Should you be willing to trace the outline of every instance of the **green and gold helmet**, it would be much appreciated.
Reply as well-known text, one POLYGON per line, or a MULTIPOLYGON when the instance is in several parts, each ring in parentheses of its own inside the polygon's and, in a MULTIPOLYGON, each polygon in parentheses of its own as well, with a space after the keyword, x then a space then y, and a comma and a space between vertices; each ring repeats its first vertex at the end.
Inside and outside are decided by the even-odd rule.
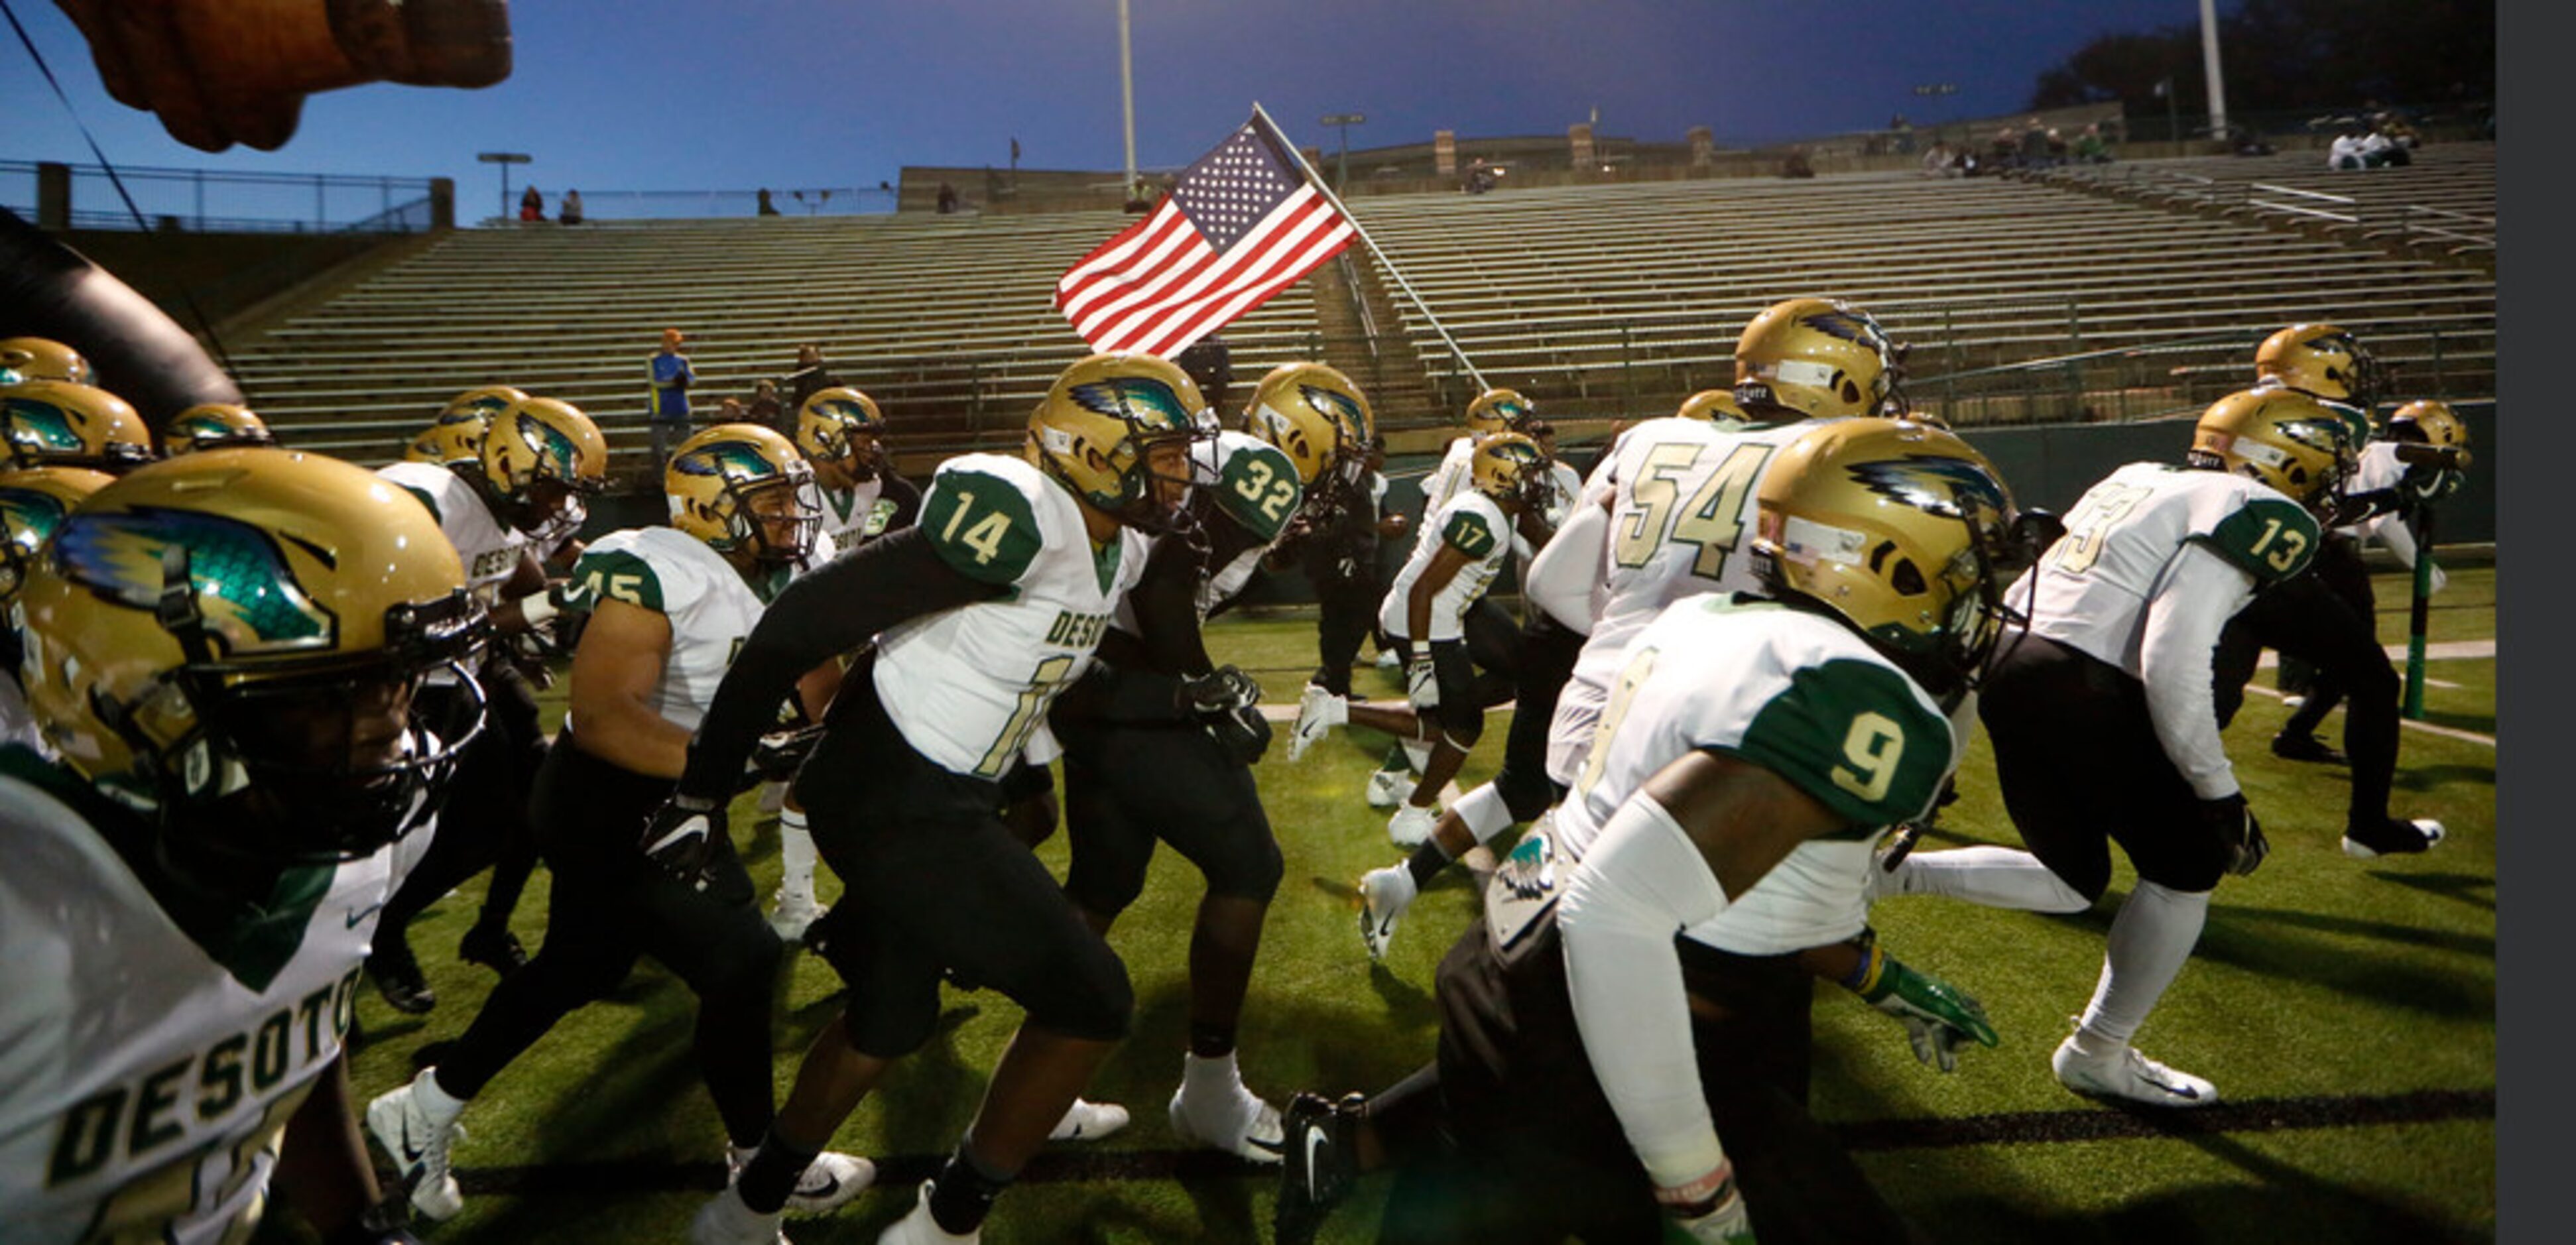
POLYGON ((492 415, 529 397, 524 392, 509 386, 484 386, 463 391, 443 407, 433 424, 413 439, 404 452, 404 461, 446 464, 477 459, 492 415))
POLYGON ((1520 432, 1495 433, 1477 444, 1469 459, 1473 488, 1497 501, 1529 508, 1543 508, 1550 485, 1548 465, 1550 459, 1534 439, 1520 432))
POLYGON ((774 430, 747 422, 713 425, 691 437, 674 451, 663 475, 671 525, 722 553, 745 551, 758 563, 774 566, 793 565, 810 554, 821 514, 805 500, 813 471, 794 445, 774 430), (766 524, 789 523, 790 537, 774 541, 766 524), (775 500, 762 499, 772 493, 781 495, 775 500))
POLYGON ((1734 395, 1740 405, 1757 418, 1777 418, 1765 409, 1783 409, 1808 418, 1867 415, 1897 418, 1908 410, 1902 390, 1904 351, 1866 311, 1837 300, 1806 297, 1780 301, 1756 315, 1743 330, 1735 349, 1736 383, 1734 395))
POLYGON ((481 639, 484 621, 456 554, 427 510, 401 489, 358 467, 314 454, 255 447, 211 450, 147 466, 100 488, 63 519, 19 595, 26 699, 44 737, 73 771, 156 822, 170 860, 301 866, 365 857, 421 822, 481 721, 482 700, 462 667, 481 639))
POLYGON ((2325 399, 2352 404, 2367 411, 2378 401, 2387 383, 2388 371, 2351 332, 2329 323, 2296 324, 2273 333, 2257 348, 2256 363, 2257 381, 2272 383, 2325 399))
POLYGON ((2437 501, 2457 493, 2465 482, 2465 473, 2471 462, 2468 425, 2445 403, 2430 399, 2411 402, 2400 407, 2389 417, 2387 438, 2402 445, 2423 445, 2437 453, 2428 460, 2418 460, 2416 451, 2398 450, 2400 460, 2409 464, 2405 483, 2423 500, 2437 501))
POLYGON ((2358 447, 2352 431, 2361 418, 2356 410, 2289 387, 2268 386, 2230 394, 2209 407, 2198 420, 2186 461, 2190 466, 2248 476, 2280 492, 2321 517, 2333 514, 2340 504, 2342 490, 2357 461, 2358 447))
POLYGON ((1367 399, 1343 372, 1320 363, 1292 362, 1273 369, 1259 383, 1244 413, 1245 431, 1281 450, 1297 467, 1302 485, 1310 486, 1330 472, 1364 471, 1365 446, 1374 429, 1367 399))
POLYGON ((2016 508, 1999 474, 1981 454, 1950 432, 1904 420, 1861 419, 1822 423, 1777 452, 1757 484, 1756 572, 1776 599, 1814 604, 1839 616, 1938 698, 1964 691, 1981 672, 2007 615, 2000 600, 2016 508))
POLYGON ((1485 390, 1475 398, 1465 412, 1462 422, 1473 435, 1483 436, 1509 431, 1518 431, 1536 415, 1534 404, 1515 389, 1496 388, 1485 390))
POLYGON ((886 430, 886 422, 874 400, 854 387, 838 386, 816 390, 799 407, 794 445, 812 465, 836 465, 859 481, 872 478, 877 470, 875 449, 886 430))
POLYGON ((1712 423, 1722 428, 1749 426, 1752 422, 1736 401, 1732 390, 1712 389, 1695 392, 1683 401, 1676 413, 1679 417, 1712 423))
POLYGON ((0 607, 5 607, 31 572, 44 545, 67 514, 87 496, 112 482, 114 477, 92 470, 68 467, 41 467, 0 472, 0 607))
POLYGON ((478 450, 480 480, 500 517, 523 532, 536 532, 555 522, 572 495, 597 493, 605 486, 608 453, 604 437, 590 418, 570 404, 553 399, 530 397, 511 403, 491 417, 478 450))
POLYGON ((1187 444, 1210 434, 1214 422, 1196 386, 1176 364, 1146 353, 1112 352, 1090 355, 1063 370, 1031 415, 1026 452, 1032 463, 1070 489, 1087 504, 1142 532, 1166 531, 1185 520, 1188 476, 1176 477, 1185 489, 1177 502, 1158 498, 1148 452, 1163 441, 1187 444))
POLYGON ((232 403, 201 403, 183 410, 162 427, 161 438, 164 456, 175 457, 208 449, 236 446, 277 445, 276 439, 261 418, 245 406, 232 403))
POLYGON ((79 352, 64 344, 47 338, 20 336, 0 340, 0 369, 15 374, 20 381, 51 381, 83 385, 96 385, 95 371, 79 352))
POLYGON ((129 404, 106 390, 69 382, 38 380, 0 389, 0 438, 6 438, 7 467, 82 466, 117 474, 154 459, 145 425, 129 404))

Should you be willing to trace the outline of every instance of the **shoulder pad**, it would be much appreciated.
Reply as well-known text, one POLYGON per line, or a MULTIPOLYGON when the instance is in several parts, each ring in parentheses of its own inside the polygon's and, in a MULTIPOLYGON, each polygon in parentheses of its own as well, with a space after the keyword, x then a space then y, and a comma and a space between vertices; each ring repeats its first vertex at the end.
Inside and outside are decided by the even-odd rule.
POLYGON ((1441 538, 1444 544, 1474 559, 1482 559, 1492 554, 1497 546, 1497 533, 1486 515, 1473 505, 1457 504, 1449 508, 1441 529, 1441 538))
POLYGON ((1221 510, 1265 544, 1275 539, 1302 502, 1302 490, 1294 463, 1277 448, 1248 437, 1225 440, 1218 480, 1213 487, 1214 501, 1221 510))
POLYGON ((2319 522, 2301 506, 2277 496, 2256 495, 2224 518, 2205 536, 2194 537, 2262 584, 2275 583, 2296 576, 2312 559, 2320 538, 2319 522))
POLYGON ((657 569, 626 542, 613 535, 586 549, 571 571, 565 606, 569 610, 589 610, 602 600, 616 600, 658 613, 665 612, 663 585, 657 569))
POLYGON ((1013 584, 1025 576, 1045 544, 1032 501, 1020 483, 981 466, 961 467, 953 462, 940 468, 924 496, 919 526, 944 562, 960 573, 987 584, 1013 584))
POLYGON ((1929 806, 1950 766, 1955 739, 1947 721, 1923 706, 1907 676, 1880 662, 1841 657, 1792 669, 1787 683, 1755 713, 1735 751, 1777 773, 1857 827, 1876 829, 1916 816, 1929 806))

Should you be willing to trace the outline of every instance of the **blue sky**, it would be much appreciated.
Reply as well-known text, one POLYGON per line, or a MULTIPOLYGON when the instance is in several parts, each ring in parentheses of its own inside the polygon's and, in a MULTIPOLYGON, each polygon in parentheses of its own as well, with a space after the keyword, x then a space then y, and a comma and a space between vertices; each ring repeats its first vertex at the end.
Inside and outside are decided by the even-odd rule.
MULTIPOLYGON (((512 6, 517 68, 504 84, 474 92, 371 85, 312 97, 296 138, 279 152, 200 153, 167 137, 155 119, 108 99, 77 31, 50 0, 9 0, 112 161, 138 165, 455 177, 471 203, 496 193, 496 171, 472 160, 482 149, 532 152, 536 162, 513 179, 589 191, 864 185, 893 180, 903 164, 1005 165, 1015 136, 1027 168, 1116 168, 1121 160, 1115 0, 958 0, 902 5, 862 0, 524 0, 512 6)), ((1262 101, 1299 141, 1331 147, 1321 114, 1362 111, 1354 147, 1425 141, 1440 127, 1471 135, 1559 133, 1598 106, 1603 133, 1670 142, 1701 123, 1730 145, 1874 127, 1901 109, 1918 121, 2017 110, 2039 74, 2097 34, 2198 20, 2195 0, 1958 0, 1131 0, 1139 165, 1156 169, 1187 163, 1262 101), (1960 93, 1930 107, 1911 86, 1955 82, 1960 93)), ((0 33, 0 113, 11 117, 0 158, 90 161, 79 133, 12 37, 0 33)))

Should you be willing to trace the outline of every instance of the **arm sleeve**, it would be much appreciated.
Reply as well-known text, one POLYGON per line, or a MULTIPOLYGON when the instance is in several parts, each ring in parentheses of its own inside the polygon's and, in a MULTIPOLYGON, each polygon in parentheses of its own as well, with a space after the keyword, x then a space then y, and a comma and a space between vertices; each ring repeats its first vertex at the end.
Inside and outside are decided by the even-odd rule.
POLYGON ((2141 641, 2140 668, 2153 729, 2166 754, 2202 799, 2218 799, 2239 791, 2217 727, 2212 682, 2213 653, 2223 625, 2251 599, 2253 584, 2248 575, 2204 544, 2186 543, 2166 569, 2147 604, 2147 617, 2141 641))
POLYGON ((682 794, 718 799, 730 790, 758 736, 774 722, 777 709, 803 674, 825 659, 861 646, 882 631, 908 619, 1005 595, 1009 585, 980 582, 952 568, 915 527, 883 538, 792 581, 763 614, 727 672, 691 744, 689 763, 677 790, 682 794))
POLYGON ((1179 680, 1171 676, 1097 661, 1085 675, 1060 692, 1050 713, 1051 721, 1062 723, 1092 721, 1126 725, 1173 724, 1192 720, 1181 706, 1179 680))
POLYGON ((917 522, 922 496, 920 487, 890 470, 885 473, 881 497, 895 501, 895 508, 889 517, 883 530, 887 534, 912 526, 917 522))
POLYGON ((1593 624, 1592 591, 1601 578, 1607 551, 1608 511, 1598 504, 1580 503, 1556 536, 1530 563, 1524 577, 1524 595, 1545 613, 1574 632, 1588 635, 1593 624))
POLYGON ((2361 533, 2366 538, 2375 537, 2387 547, 2403 566, 2411 570, 2416 564, 2418 557, 2417 544, 2412 530, 2402 513, 2388 512, 2376 515, 2361 524, 2361 533))
MULTIPOLYGON (((1171 675, 1203 674, 1214 667, 1205 650, 1196 608, 1196 594, 1201 571, 1197 551, 1175 535, 1158 540, 1136 585, 1130 590, 1129 597, 1150 669, 1171 675)), ((1223 544, 1222 532, 1238 531, 1230 522, 1211 525, 1211 539, 1223 544)), ((1210 565, 1223 565, 1218 559, 1232 554, 1211 550, 1210 565)))
POLYGON ((1727 907, 1727 898, 1686 834, 1659 803, 1642 794, 1633 796, 1610 818, 1570 878, 1557 912, 1571 1001, 1588 1060, 1638 1157, 1658 1187, 1679 1187, 1715 1169, 1725 1158, 1702 1092, 1675 937, 1682 929, 1713 917, 1727 907))

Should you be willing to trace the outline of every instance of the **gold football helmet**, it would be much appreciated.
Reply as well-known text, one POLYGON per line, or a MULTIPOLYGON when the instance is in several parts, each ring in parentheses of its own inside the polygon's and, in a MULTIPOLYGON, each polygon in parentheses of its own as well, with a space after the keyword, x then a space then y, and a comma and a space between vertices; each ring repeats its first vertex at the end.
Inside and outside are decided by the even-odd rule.
POLYGON ((886 430, 886 422, 875 400, 853 387, 839 386, 817 390, 800 405, 793 447, 815 466, 836 465, 859 482, 873 478, 877 469, 876 449, 886 430))
POLYGON ((787 437, 760 425, 736 422, 712 426, 691 437, 674 451, 663 475, 671 525, 722 553, 747 552, 756 562, 772 566, 794 565, 811 553, 821 514, 804 500, 814 473, 787 437), (768 513, 757 512, 755 504, 764 493, 784 493, 784 502, 763 503, 768 513), (788 539, 774 541, 768 523, 790 523, 788 539))
POLYGON ((444 464, 479 458, 482 440, 493 414, 529 397, 524 392, 509 386, 487 386, 465 390, 444 406, 432 425, 413 439, 404 452, 404 461, 444 464))
POLYGON ((59 342, 40 337, 20 336, 0 340, 0 370, 15 373, 19 381, 51 381, 83 385, 96 385, 95 371, 79 352, 59 342))
POLYGON ((1709 422, 1724 427, 1744 426, 1752 422, 1737 402, 1731 390, 1711 389, 1693 393, 1683 401, 1676 413, 1679 417, 1709 422))
POLYGON ((2217 401, 2199 417, 2186 461, 2190 466, 2248 476, 2282 493, 2319 516, 2331 515, 2339 505, 2343 482, 2350 477, 2359 451, 2352 432, 2359 413, 2296 389, 2272 386, 2236 392, 2217 401))
POLYGON ((2295 324, 2271 334, 2258 348, 2256 362, 2257 382, 2270 382, 2322 398, 2349 403, 2368 411, 2376 402, 2387 384, 2388 371, 2350 332, 2330 323, 2295 324))
POLYGON ((603 435, 584 412, 560 400, 531 397, 511 403, 492 417, 478 448, 480 471, 467 473, 478 478, 498 517, 523 532, 538 532, 556 520, 572 495, 597 493, 605 486, 608 452, 603 435))
POLYGON ((1938 697, 1952 696, 1974 684, 2007 617, 2001 598, 2016 509, 2000 476, 1984 456, 1950 432, 1905 420, 1841 420, 1817 426, 1777 453, 1757 484, 1756 570, 1777 599, 1814 603, 1840 616, 1938 697))
POLYGON ((175 457, 202 450, 232 446, 259 445, 275 446, 278 441, 261 418, 245 406, 231 403, 201 403, 183 410, 162 427, 161 439, 165 456, 175 457))
POLYGON ((1463 422, 1472 434, 1483 436, 1509 431, 1517 431, 1536 414, 1534 404, 1516 390, 1497 388, 1486 390, 1478 395, 1467 409, 1463 422))
POLYGON ((1168 500, 1154 487, 1159 476, 1148 468, 1149 451, 1159 442, 1189 443, 1205 436, 1212 418, 1196 386, 1175 363, 1144 353, 1112 352, 1089 355, 1061 372, 1031 415, 1026 453, 1031 461, 1091 506, 1142 532, 1164 531, 1184 522, 1189 476, 1176 477, 1185 486, 1181 498, 1168 500))
POLYGON ((1273 369, 1259 383, 1244 413, 1245 431, 1281 450, 1297 467, 1303 485, 1310 486, 1328 474, 1351 479, 1364 470, 1365 446, 1373 431, 1373 420, 1366 398, 1342 371, 1315 362, 1292 362, 1273 369))
POLYGON ((1549 458, 1533 438, 1518 432, 1501 432, 1490 436, 1476 446, 1470 458, 1473 487, 1500 503, 1531 509, 1544 508, 1550 486, 1549 458))
POLYGON ((213 450, 147 466, 99 489, 62 521, 16 602, 26 649, 21 671, 32 716, 66 765, 154 822, 172 859, 311 866, 367 856, 419 823, 482 721, 480 696, 462 667, 481 639, 484 621, 455 552, 425 508, 367 470, 318 455, 255 447, 213 450))
POLYGON ((153 460, 154 456, 144 424, 131 406, 105 389, 64 381, 30 381, 0 389, 0 436, 5 436, 9 467, 28 467, 48 465, 84 466, 115 474, 153 460))
POLYGON ((2440 500, 2458 492, 2465 483, 2465 471, 2471 464, 2468 427, 2446 403, 2430 399, 2409 402, 2392 413, 2387 424, 2387 439, 2406 445, 2423 445, 2436 452, 2428 458, 2418 458, 2422 452, 2399 448, 2399 459, 2409 464, 2405 482, 2424 500, 2440 500))
POLYGON ((12 600, 32 569, 43 546, 66 515, 86 497, 114 480, 102 472, 70 467, 41 467, 0 472, 0 607, 12 600))
POLYGON ((1899 418, 1909 409, 1902 390, 1904 349, 1866 311, 1837 300, 1807 297, 1777 302, 1750 320, 1735 345, 1736 401, 1759 418, 1761 408, 1783 408, 1810 418, 1867 415, 1899 418))

